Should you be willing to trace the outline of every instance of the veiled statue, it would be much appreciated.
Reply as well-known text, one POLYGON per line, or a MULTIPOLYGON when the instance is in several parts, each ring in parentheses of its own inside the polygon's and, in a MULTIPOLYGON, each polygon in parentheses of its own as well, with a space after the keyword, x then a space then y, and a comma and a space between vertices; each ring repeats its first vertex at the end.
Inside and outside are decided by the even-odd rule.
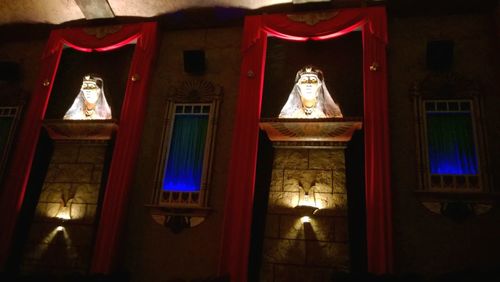
POLYGON ((75 120, 112 119, 111 109, 107 102, 105 97, 102 78, 91 75, 87 75, 83 77, 82 85, 79 92, 72 105, 62 119, 75 120))
POLYGON ((295 78, 295 84, 290 94, 286 103, 279 114, 279 118, 333 118, 331 117, 340 118, 343 116, 339 107, 334 101, 329 92, 324 81, 323 71, 313 66, 308 65, 298 71, 295 78))

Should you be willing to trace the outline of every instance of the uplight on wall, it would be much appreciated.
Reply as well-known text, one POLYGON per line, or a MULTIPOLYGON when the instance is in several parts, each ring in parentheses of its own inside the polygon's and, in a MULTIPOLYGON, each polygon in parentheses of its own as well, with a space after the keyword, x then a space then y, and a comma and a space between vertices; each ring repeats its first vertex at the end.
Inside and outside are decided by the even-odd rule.
MULTIPOLYGON (((293 208, 297 211, 300 216, 309 218, 312 216, 319 210, 315 203, 312 196, 304 195, 305 196, 300 198, 307 198, 303 200, 299 200, 300 204, 293 208)), ((302 220, 303 224, 305 219, 301 218, 301 222, 302 220)))
POLYGON ((58 219, 65 220, 70 220, 71 218, 71 204, 67 205, 69 206, 61 205, 61 206, 58 211, 56 216, 58 219))
POLYGON ((299 198, 299 204, 294 208, 300 216, 300 220, 302 224, 310 223, 311 221, 311 217, 319 210, 315 202, 315 198, 314 193, 311 188, 309 191, 303 193, 299 198))
POLYGON ((76 190, 72 187, 69 189, 64 189, 61 194, 61 203, 56 215, 57 218, 63 220, 68 220, 72 219, 72 212, 71 214, 72 203, 76 194, 76 190))
POLYGON ((299 198, 298 204, 295 208, 298 212, 304 219, 300 218, 302 222, 310 222, 304 217, 309 217, 316 213, 318 209, 316 202, 315 191, 314 193, 316 174, 314 173, 303 173, 298 180, 300 193, 299 198))
POLYGON ((309 206, 317 208, 315 196, 313 189, 312 188, 308 190, 310 191, 305 191, 301 198, 300 196, 299 199, 299 206, 309 206))
POLYGON ((302 216, 300 219, 300 220, 302 224, 309 223, 310 223, 311 219, 309 216, 302 216))

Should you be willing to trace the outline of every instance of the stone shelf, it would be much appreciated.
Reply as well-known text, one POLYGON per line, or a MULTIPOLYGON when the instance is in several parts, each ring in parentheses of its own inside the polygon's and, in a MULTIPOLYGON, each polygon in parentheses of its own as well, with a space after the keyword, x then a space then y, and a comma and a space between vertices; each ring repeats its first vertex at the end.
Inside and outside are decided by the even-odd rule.
POLYGON ((70 140, 111 140, 118 127, 117 120, 45 120, 42 124, 51 138, 51 139, 59 141, 70 140))
POLYGON ((360 130, 362 127, 362 122, 360 118, 346 119, 348 118, 334 118, 312 119, 263 118, 259 124, 260 128, 265 131, 272 142, 302 142, 306 141, 323 142, 346 142, 350 141, 355 130, 360 130))

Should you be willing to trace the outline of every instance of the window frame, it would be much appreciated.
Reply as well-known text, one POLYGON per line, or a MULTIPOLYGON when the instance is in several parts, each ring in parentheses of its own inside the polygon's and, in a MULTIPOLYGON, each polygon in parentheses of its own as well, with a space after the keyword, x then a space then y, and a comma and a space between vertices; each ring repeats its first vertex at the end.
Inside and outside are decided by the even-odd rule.
POLYGON ((418 198, 424 202, 430 201, 432 202, 437 201, 443 203, 449 201, 478 202, 490 202, 494 196, 491 190, 488 172, 487 149, 484 134, 484 129, 479 87, 476 83, 452 72, 433 73, 433 72, 421 81, 415 82, 410 91, 413 95, 413 99, 415 122, 417 173, 418 184, 415 189, 418 198), (427 134, 427 125, 425 103, 430 101, 441 102, 445 102, 466 101, 470 103, 470 114, 477 161, 477 188, 471 189, 455 188, 441 188, 432 186, 431 175, 428 151, 427 134))
POLYGON ((166 115, 166 123, 164 132, 162 139, 164 145, 162 145, 162 160, 159 166, 157 178, 159 182, 160 186, 158 190, 158 205, 170 207, 178 206, 183 207, 187 207, 207 206, 206 197, 208 186, 208 176, 211 175, 212 154, 214 145, 214 119, 216 107, 215 102, 207 103, 192 103, 169 101, 168 109, 166 115), (181 191, 167 190, 163 189, 166 171, 168 164, 176 116, 181 115, 186 113, 177 113, 175 109, 179 106, 209 106, 207 131, 204 143, 201 179, 199 191, 195 192, 191 191, 181 191), (184 197, 188 197, 186 201, 182 201, 184 197), (194 199, 196 193, 198 193, 197 199, 194 199), (173 197, 176 193, 180 194, 176 197, 173 197))
POLYGON ((216 86, 209 82, 203 81, 185 81, 178 87, 172 90, 172 95, 167 98, 167 105, 166 103, 161 142, 155 176, 155 185, 152 200, 152 206, 163 210, 169 209, 165 214, 172 215, 176 215, 180 212, 185 213, 204 213, 203 210, 208 210, 208 199, 211 183, 211 179, 217 130, 217 126, 222 95, 220 86, 216 86), (176 111, 177 106, 209 106, 207 131, 205 139, 203 163, 200 186, 200 190, 196 192, 173 191, 163 190, 163 184, 169 157, 175 121, 176 111), (195 200, 192 195, 199 193, 195 200), (173 195, 178 194, 176 199, 173 195))
MULTIPOLYGON (((477 104, 474 99, 434 99, 420 99, 420 114, 422 118, 422 125, 420 129, 419 139, 422 144, 421 149, 421 157, 423 161, 423 182, 424 190, 432 192, 447 192, 451 193, 460 192, 484 192, 485 186, 482 180, 482 164, 480 155, 481 149, 479 145, 478 128, 478 122, 476 118, 477 104), (427 116, 429 112, 426 108, 427 103, 447 103, 448 105, 451 103, 463 103, 466 102, 471 106, 469 111, 472 127, 473 140, 477 165, 477 174, 469 175, 461 174, 463 175, 444 174, 432 173, 429 157, 428 130, 428 123, 427 116), (458 188, 457 180, 462 177, 464 177, 466 187, 462 188, 458 188), (477 185, 471 184, 473 177, 477 177, 477 185), (437 182, 432 179, 436 179, 439 178, 440 185, 433 185, 437 182), (451 179, 451 185, 447 185, 447 179, 451 179)), ((442 111, 436 110, 435 112, 445 113, 450 111, 442 111)))

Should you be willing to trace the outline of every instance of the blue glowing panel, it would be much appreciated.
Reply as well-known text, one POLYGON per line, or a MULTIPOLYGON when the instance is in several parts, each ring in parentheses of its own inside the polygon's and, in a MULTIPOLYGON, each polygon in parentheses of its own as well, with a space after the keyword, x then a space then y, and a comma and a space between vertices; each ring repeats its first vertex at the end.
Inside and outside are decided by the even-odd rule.
POLYGON ((478 168, 471 117, 470 112, 427 112, 427 119, 428 154, 431 174, 466 175, 477 174, 478 168))
POLYGON ((193 192, 200 191, 205 147, 208 124, 208 114, 176 114, 174 122, 166 169, 164 174, 162 190, 171 191, 193 192))

